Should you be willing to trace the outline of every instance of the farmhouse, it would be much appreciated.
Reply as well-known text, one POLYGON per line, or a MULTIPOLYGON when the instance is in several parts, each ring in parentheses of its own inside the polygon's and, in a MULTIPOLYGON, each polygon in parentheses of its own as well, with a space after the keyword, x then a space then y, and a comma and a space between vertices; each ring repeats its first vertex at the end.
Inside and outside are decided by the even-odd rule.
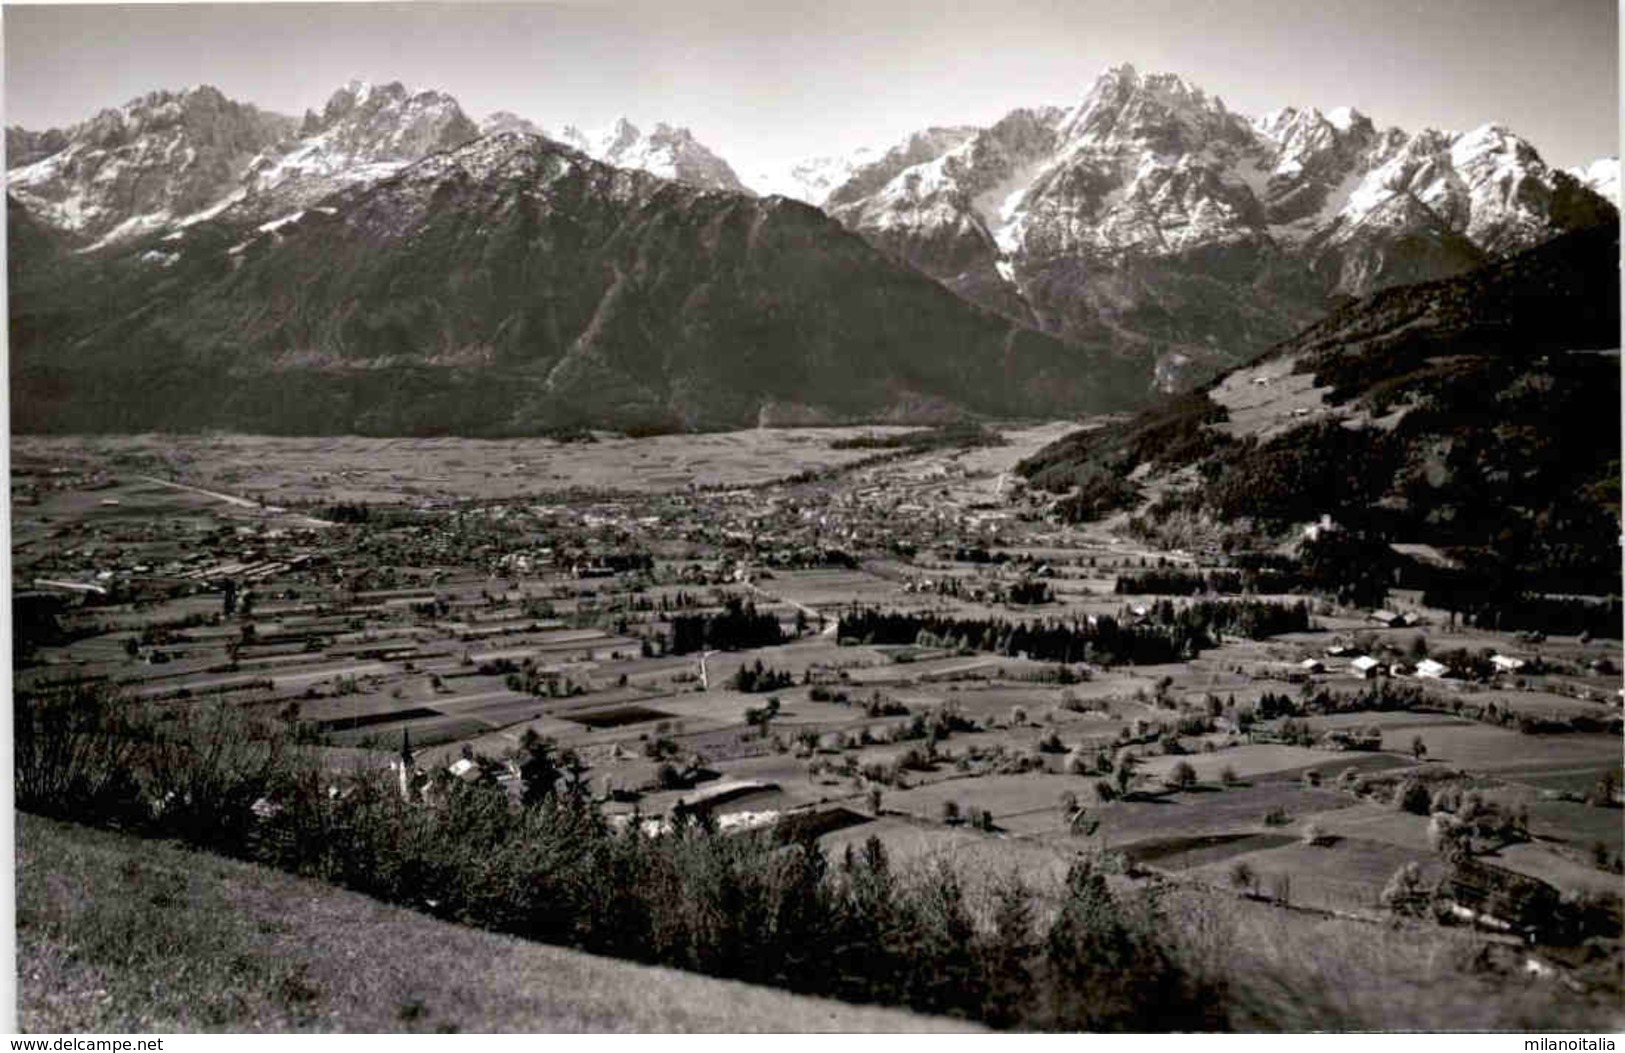
POLYGON ((1373 726, 1365 728, 1341 728, 1331 729, 1321 736, 1319 744, 1322 749, 1349 751, 1375 751, 1381 749, 1382 735, 1380 727, 1373 726))
POLYGON ((1525 668, 1526 664, 1525 660, 1511 656, 1497 653, 1491 657, 1491 662, 1499 673, 1515 673, 1525 668))
POLYGON ((1417 663, 1415 669, 1415 675, 1422 678, 1439 679, 1445 677, 1450 669, 1442 663, 1430 658, 1425 658, 1417 663))
POLYGON ((1363 655, 1350 660, 1350 671, 1355 675, 1365 679, 1375 678, 1381 672, 1381 663, 1375 658, 1363 655))
POLYGON ((1559 921, 1561 900, 1558 890, 1541 880, 1500 867, 1473 860, 1465 860, 1456 866, 1439 890, 1457 914, 1493 928, 1524 933, 1532 937, 1549 932, 1559 921))
POLYGON ((1327 514, 1322 514, 1317 522, 1309 525, 1303 529, 1302 534, 1305 539, 1311 541, 1317 540, 1322 536, 1338 532, 1342 528, 1327 514))

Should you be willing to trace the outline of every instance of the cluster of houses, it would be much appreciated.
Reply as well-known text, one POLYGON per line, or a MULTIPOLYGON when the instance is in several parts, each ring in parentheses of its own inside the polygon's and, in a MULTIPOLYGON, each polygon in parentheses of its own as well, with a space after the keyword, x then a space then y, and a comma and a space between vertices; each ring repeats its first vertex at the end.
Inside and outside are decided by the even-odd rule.
POLYGON ((93 527, 86 529, 93 541, 85 545, 58 546, 39 553, 39 558, 14 561, 13 585, 15 590, 51 592, 77 597, 86 602, 146 602, 194 594, 230 581, 244 586, 327 564, 328 557, 320 546, 323 538, 311 530, 257 530, 246 527, 180 534, 158 523, 139 523, 104 529, 93 527))
POLYGON ((771 569, 854 565, 853 553, 926 550, 956 538, 968 543, 992 544, 1016 517, 1008 510, 943 497, 943 483, 963 476, 960 465, 924 475, 907 463, 876 465, 852 488, 825 487, 793 480, 755 488, 701 489, 664 493, 574 493, 549 503, 494 503, 424 520, 413 538, 391 530, 391 541, 408 544, 423 561, 488 566, 493 573, 515 575, 565 569, 582 578, 608 577, 619 571, 607 558, 612 554, 680 545, 715 551, 742 566, 771 569), (470 526, 478 522, 486 528, 479 544, 470 549, 470 526))
MULTIPOLYGON (((1325 658, 1311 656, 1298 661, 1296 671, 1302 675, 1316 675, 1338 673, 1368 680, 1384 676, 1439 680, 1451 680, 1453 672, 1451 666, 1430 657, 1422 657, 1413 662, 1398 660, 1385 661, 1342 645, 1333 645, 1326 648, 1325 658), (1327 658, 1342 662, 1341 666, 1328 665, 1327 658)), ((1531 660, 1496 652, 1489 660, 1497 675, 1513 675, 1534 669, 1531 660)))

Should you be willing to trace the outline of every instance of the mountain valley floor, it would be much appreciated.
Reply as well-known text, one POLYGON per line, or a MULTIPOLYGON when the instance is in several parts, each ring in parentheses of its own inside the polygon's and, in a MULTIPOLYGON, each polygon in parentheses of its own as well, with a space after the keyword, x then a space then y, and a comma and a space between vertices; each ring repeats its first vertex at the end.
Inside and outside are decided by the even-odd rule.
MULTIPOLYGON (((663 838, 695 818, 721 838, 799 829, 834 859, 876 837, 901 869, 952 864, 983 922, 984 889, 1019 871, 1044 917, 1080 857, 1109 870, 1114 889, 1160 888, 1173 904, 1216 904, 1245 961, 1293 963, 1316 998, 1293 1011, 1233 1013, 1230 1025, 1270 1028, 1617 1026, 1621 968, 1621 639, 1464 628, 1409 589, 1390 589, 1383 609, 1342 605, 1321 594, 1243 588, 1231 553, 1155 551, 1125 531, 1126 518, 1059 526, 1014 468, 1077 422, 993 425, 965 442, 905 444, 905 428, 788 429, 632 439, 597 433, 580 441, 179 436, 13 437, 12 552, 18 712, 55 693, 87 689, 181 727, 218 707, 277 723, 329 779, 386 777, 405 751, 419 797, 461 782, 521 800, 525 751, 540 737, 577 765, 571 778, 611 822, 663 838), (1196 576, 1202 590, 1156 589, 1196 576)), ((124 874, 143 896, 216 896, 177 876, 176 850, 20 818, 22 1002, 27 1027, 124 1027, 136 1018, 70 1006, 64 999, 129 996, 129 985, 61 941, 73 924, 53 890, 76 857, 126 856, 124 874)), ((411 989, 388 993, 395 1017, 317 1018, 301 993, 313 974, 265 975, 261 1008, 216 1020, 177 1014, 174 1027, 504 1027, 503 1018, 416 1009, 411 989)), ((687 1017, 605 1017, 613 1008, 514 1020, 517 1027, 680 1029, 687 1017)), ((841 1017, 838 1026, 874 1030, 910 1022, 878 1014, 841 1017)), ((816 1005, 762 1025, 816 1030, 816 1005)), ((746 1027, 727 1015, 686 1020, 695 1027, 746 1027)), ((232 871, 249 889, 284 879, 232 871)), ((1259 971, 1245 995, 1269 1003, 1259 971)))

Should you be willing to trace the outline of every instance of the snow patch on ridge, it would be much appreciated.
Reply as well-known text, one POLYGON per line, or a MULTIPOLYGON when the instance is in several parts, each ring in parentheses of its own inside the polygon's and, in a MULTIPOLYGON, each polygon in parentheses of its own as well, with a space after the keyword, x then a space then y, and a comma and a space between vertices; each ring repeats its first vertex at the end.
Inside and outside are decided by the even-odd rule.
POLYGON ((110 244, 162 229, 170 224, 171 217, 167 211, 133 216, 114 227, 96 241, 78 250, 79 253, 90 253, 106 247, 110 244))
POLYGON ((971 202, 971 209, 983 222, 1001 251, 1007 255, 1019 251, 1021 231, 1026 216, 1023 206, 1026 196, 1036 179, 1049 165, 1048 159, 1040 159, 1015 166, 1008 176, 974 197, 971 202))
POLYGON ((1620 162, 1618 157, 1605 157, 1596 160, 1585 166, 1578 166, 1565 170, 1568 174, 1618 207, 1621 205, 1620 186, 1620 162))
POLYGON ((303 209, 260 225, 257 229, 261 232, 271 233, 279 230, 283 227, 297 222, 306 214, 303 209))

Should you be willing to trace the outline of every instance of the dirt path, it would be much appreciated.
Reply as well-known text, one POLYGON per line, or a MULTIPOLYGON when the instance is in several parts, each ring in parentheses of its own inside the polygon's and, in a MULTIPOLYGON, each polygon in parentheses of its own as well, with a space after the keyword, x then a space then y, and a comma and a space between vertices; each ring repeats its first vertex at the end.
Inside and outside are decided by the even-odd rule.
POLYGON ((810 619, 815 621, 822 620, 826 621, 825 627, 820 631, 820 635, 831 636, 837 632, 839 625, 839 618, 829 618, 815 608, 785 596, 767 593, 754 583, 748 583, 748 588, 758 596, 765 600, 785 603, 804 613, 810 619))
POLYGON ((221 492, 213 491, 190 485, 147 475, 136 475, 136 479, 165 487, 194 493, 212 498, 239 507, 255 510, 268 515, 285 515, 301 525, 317 528, 325 528, 333 526, 332 522, 290 512, 277 506, 268 506, 256 500, 221 492))

